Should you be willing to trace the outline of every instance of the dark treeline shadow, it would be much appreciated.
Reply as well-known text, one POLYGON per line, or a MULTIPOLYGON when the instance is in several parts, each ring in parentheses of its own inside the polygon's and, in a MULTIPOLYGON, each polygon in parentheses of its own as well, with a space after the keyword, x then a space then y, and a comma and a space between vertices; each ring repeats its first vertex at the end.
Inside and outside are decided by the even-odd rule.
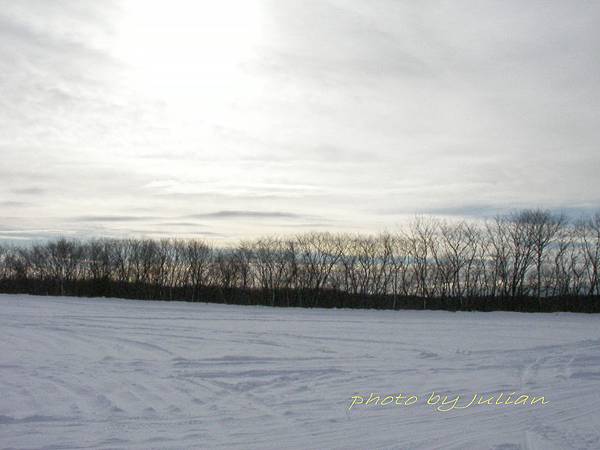
POLYGON ((564 216, 541 210, 523 210, 484 222, 446 221, 430 218, 417 218, 405 229, 397 233, 362 235, 310 233, 288 238, 269 237, 240 243, 228 248, 218 248, 197 240, 101 239, 82 241, 62 239, 25 247, 0 247, 0 292, 157 300, 179 300, 234 304, 300 307, 406 309, 547 311, 600 312, 599 264, 600 260, 600 213, 572 222, 564 216))

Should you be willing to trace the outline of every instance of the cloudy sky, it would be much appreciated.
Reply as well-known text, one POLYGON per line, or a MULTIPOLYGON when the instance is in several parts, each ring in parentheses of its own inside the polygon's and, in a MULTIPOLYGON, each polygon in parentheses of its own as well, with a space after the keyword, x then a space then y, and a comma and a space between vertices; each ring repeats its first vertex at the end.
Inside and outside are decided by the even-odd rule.
POLYGON ((600 2, 536 1, 267 0, 121 1, 3 0, 0 9, 0 239, 56 236, 123 235, 174 236, 229 240, 273 233, 288 234, 308 230, 374 231, 395 228, 414 213, 479 218, 512 208, 531 206, 584 212, 600 205, 600 2))

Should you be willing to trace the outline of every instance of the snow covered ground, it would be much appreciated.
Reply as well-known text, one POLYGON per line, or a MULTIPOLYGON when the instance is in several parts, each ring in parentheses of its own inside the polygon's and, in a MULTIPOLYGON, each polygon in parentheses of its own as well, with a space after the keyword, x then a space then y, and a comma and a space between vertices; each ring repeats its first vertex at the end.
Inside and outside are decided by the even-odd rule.
POLYGON ((104 448, 363 449, 600 449, 600 316, 572 314, 464 313, 409 311, 316 310, 137 301, 0 295, 0 448, 104 448), (497 396, 505 394, 545 396, 546 405, 479 405, 442 412, 426 402, 432 392, 460 398, 457 406, 464 405, 476 394, 497 396), (414 405, 356 405, 349 410, 352 395, 368 397, 371 392, 384 395, 412 394, 419 398, 414 405))

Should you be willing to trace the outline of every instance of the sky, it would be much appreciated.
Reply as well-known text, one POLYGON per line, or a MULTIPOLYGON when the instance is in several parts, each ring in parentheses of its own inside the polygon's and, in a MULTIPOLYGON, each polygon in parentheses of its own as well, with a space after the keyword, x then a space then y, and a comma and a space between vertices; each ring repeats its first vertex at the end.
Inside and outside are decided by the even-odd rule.
POLYGON ((517 208, 538 207, 577 213, 600 208, 600 2, 527 1, 273 0, 154 1, 0 0, 0 239, 107 236, 183 237, 222 241, 309 231, 373 232, 396 229, 416 214, 479 219, 517 208))

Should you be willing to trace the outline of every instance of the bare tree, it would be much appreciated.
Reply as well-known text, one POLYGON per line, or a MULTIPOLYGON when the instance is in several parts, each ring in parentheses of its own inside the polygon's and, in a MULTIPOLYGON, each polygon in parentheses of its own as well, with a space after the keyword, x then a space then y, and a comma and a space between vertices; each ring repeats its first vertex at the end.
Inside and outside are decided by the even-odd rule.
POLYGON ((208 284, 210 266, 212 261, 213 251, 209 245, 201 241, 190 241, 184 246, 182 259, 185 269, 187 283, 191 284, 192 292, 192 301, 198 300, 201 288, 208 284))
POLYGON ((577 236, 582 248, 588 284, 588 295, 600 295, 599 275, 600 257, 600 212, 596 212, 591 218, 580 220, 577 225, 577 236))
POLYGON ((312 306, 318 306, 319 297, 322 289, 325 287, 334 267, 340 259, 343 252, 343 246, 337 238, 329 233, 311 233, 307 234, 296 236, 296 247, 298 250, 298 263, 300 275, 299 282, 303 289, 311 293, 313 298, 312 306))
POLYGON ((542 280, 542 268, 548 247, 554 242, 560 231, 566 225, 566 217, 562 215, 554 215, 549 211, 544 211, 539 210, 528 210, 521 213, 523 217, 530 229, 531 238, 533 242, 533 246, 536 275, 536 296, 539 302, 541 298, 542 280))
POLYGON ((416 295, 423 297, 423 308, 426 309, 427 305, 427 298, 433 297, 436 291, 435 280, 432 276, 431 263, 432 256, 431 251, 434 239, 434 225, 432 221, 418 216, 409 226, 404 237, 407 243, 408 254, 411 260, 411 264, 416 284, 416 295))

